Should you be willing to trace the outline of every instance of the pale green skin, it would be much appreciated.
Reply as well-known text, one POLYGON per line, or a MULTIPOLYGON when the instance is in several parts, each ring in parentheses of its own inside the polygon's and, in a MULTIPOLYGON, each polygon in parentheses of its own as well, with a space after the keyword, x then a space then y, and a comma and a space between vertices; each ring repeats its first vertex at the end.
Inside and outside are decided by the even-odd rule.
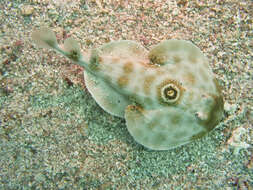
POLYGON ((113 115, 126 119, 126 124, 129 132, 137 142, 148 148, 156 150, 167 150, 187 143, 202 136, 214 128, 219 122, 223 115, 223 99, 218 85, 208 64, 206 59, 199 49, 191 43, 183 40, 171 40, 165 41, 152 48, 149 53, 140 45, 132 41, 124 41, 112 42, 92 51, 88 59, 80 53, 79 47, 76 41, 72 39, 67 39, 64 44, 64 50, 59 47, 53 32, 43 27, 42 29, 33 33, 33 39, 40 45, 52 48, 66 56, 76 63, 84 67, 84 76, 86 85, 92 96, 103 109, 113 115))

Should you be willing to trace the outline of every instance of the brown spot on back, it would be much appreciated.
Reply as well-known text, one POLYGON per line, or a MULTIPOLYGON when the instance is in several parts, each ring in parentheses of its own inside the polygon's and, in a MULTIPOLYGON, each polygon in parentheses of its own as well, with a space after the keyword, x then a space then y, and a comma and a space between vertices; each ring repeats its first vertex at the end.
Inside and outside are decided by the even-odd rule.
POLYGON ((129 73, 133 72, 134 69, 133 64, 132 62, 128 62, 124 64, 123 69, 123 70, 125 74, 129 74, 129 73))
POLYGON ((197 59, 195 54, 189 54, 188 58, 191 63, 196 64, 197 63, 197 59))
POLYGON ((112 61, 110 62, 114 64, 115 62, 115 64, 120 63, 120 58, 118 57, 114 57, 110 60, 112 61))
POLYGON ((150 93, 150 88, 152 84, 155 79, 155 76, 148 76, 144 78, 144 93, 147 95, 151 94, 150 93))
POLYGON ((117 83, 120 87, 124 87, 128 85, 129 79, 125 74, 124 76, 122 76, 118 79, 117 83))
POLYGON ((187 72, 185 76, 185 80, 188 80, 186 81, 193 85, 194 83, 195 85, 196 80, 195 76, 190 72, 187 72))
POLYGON ((144 54, 144 49, 140 46, 136 44, 132 46, 133 47, 129 49, 132 50, 133 53, 141 56, 144 54))
POLYGON ((173 56, 173 59, 174 63, 178 63, 181 62, 181 58, 178 56, 173 56))

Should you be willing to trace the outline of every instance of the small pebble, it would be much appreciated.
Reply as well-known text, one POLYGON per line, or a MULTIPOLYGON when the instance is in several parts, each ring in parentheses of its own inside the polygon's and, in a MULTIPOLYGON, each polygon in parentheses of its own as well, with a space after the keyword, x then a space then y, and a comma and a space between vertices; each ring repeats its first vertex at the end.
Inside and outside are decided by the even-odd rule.
POLYGON ((24 5, 26 6, 22 6, 21 9, 21 14, 24 16, 28 16, 32 15, 34 11, 34 7, 30 5, 24 5))

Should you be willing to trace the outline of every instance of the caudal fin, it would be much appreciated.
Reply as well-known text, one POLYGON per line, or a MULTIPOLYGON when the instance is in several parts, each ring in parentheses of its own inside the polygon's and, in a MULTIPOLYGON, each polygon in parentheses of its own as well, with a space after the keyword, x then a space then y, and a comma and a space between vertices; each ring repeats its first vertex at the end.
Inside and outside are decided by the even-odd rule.
POLYGON ((56 48, 58 45, 56 37, 53 31, 48 28, 44 27, 37 30, 32 33, 32 38, 37 45, 41 47, 50 48, 56 48))
POLYGON ((74 63, 79 65, 83 67, 89 72, 89 71, 92 72, 89 68, 88 63, 85 59, 84 61, 82 54, 81 56, 81 52, 80 47, 78 43, 75 39, 71 38, 66 39, 64 43, 64 49, 58 46, 57 40, 55 35, 53 31, 48 28, 44 27, 43 27, 38 30, 34 31, 32 34, 32 38, 37 45, 41 47, 50 48, 54 49, 56 52, 60 53, 65 56, 72 60, 74 63))

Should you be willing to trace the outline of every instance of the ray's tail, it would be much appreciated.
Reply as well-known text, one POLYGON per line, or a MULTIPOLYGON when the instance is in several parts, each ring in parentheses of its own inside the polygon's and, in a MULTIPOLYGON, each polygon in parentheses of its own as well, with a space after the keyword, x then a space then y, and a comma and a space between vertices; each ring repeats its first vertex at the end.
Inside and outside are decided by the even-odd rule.
POLYGON ((60 48, 57 42, 56 36, 55 35, 53 31, 48 28, 44 27, 37 30, 32 33, 32 38, 34 41, 39 47, 50 48, 54 49, 56 51, 72 60, 73 62, 83 67, 88 71, 90 70, 89 67, 88 63, 86 62, 81 54, 80 47, 76 40, 72 38, 69 38, 65 40, 64 45, 64 49, 60 48))

